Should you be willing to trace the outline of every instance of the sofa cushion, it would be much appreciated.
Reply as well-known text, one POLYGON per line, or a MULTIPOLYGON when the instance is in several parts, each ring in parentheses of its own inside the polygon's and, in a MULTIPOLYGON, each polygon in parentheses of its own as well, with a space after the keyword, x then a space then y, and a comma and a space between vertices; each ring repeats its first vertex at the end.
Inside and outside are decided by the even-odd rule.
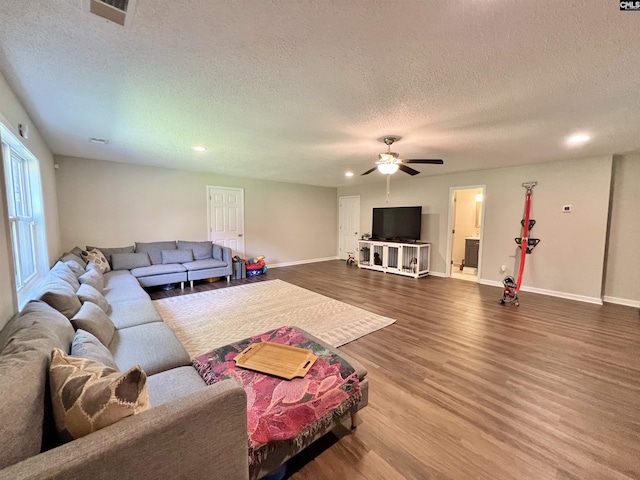
POLYGON ((157 265, 152 265, 148 267, 142 267, 130 270, 130 273, 137 278, 156 275, 161 275, 175 273, 185 272, 186 268, 180 264, 159 264, 157 265))
POLYGON ((212 258, 212 242, 208 241, 202 241, 198 242, 190 241, 182 241, 178 240, 178 250, 187 250, 189 249, 193 251, 193 256, 195 260, 202 260, 212 258))
POLYGON ((149 376, 157 373, 182 366, 187 366, 191 364, 188 354, 169 326, 162 322, 155 322, 117 330, 109 346, 108 346, 120 370, 126 370, 136 365, 140 365, 149 376))
POLYGON ((154 322, 162 322, 162 318, 150 299, 137 299, 125 301, 121 301, 112 304, 112 310, 109 316, 117 329, 121 329, 154 322))
MULTIPOLYGON (((150 296, 140 285, 137 279, 130 274, 130 280, 136 283, 131 285, 127 282, 120 282, 125 287, 120 287, 106 288, 103 292, 103 294, 112 307, 112 312, 115 303, 126 302, 132 300, 143 300, 150 301, 150 296)), ((118 282, 110 282, 113 284, 118 282)))
POLYGON ((70 318, 78 312, 81 306, 81 303, 77 296, 73 287, 63 280, 53 275, 47 274, 44 279, 40 287, 40 292, 43 292, 37 297, 41 300, 45 302, 68 318, 70 318))
POLYGON ((45 348, 48 357, 51 349, 55 347, 70 351, 71 343, 75 334, 74 330, 69 321, 64 315, 43 301, 37 300, 32 300, 26 304, 21 313, 12 318, 0 331, 0 352, 6 347, 13 337, 23 330, 33 329, 37 334, 37 338, 45 339, 50 346, 45 348))
POLYGON ((85 283, 81 285, 77 292, 78 297, 82 303, 91 302, 95 304, 101 308, 106 314, 110 313, 111 309, 110 305, 104 296, 96 289, 90 285, 85 283))
POLYGON ((57 349, 53 351, 49 374, 54 415, 57 428, 63 441, 69 441, 82 437, 127 417, 149 409, 149 401, 146 385, 146 374, 140 367, 136 366, 125 372, 119 372, 96 361, 68 356, 61 350, 57 349))
POLYGON ((59 260, 49 272, 52 275, 63 280, 73 287, 74 291, 78 289, 80 285, 78 279, 69 266, 64 263, 59 260))
POLYGON ((104 284, 105 290, 110 289, 132 289, 135 285, 139 287, 139 283, 135 277, 128 271, 124 270, 118 271, 111 271, 104 275, 104 284))
POLYGON ((78 357, 90 359, 101 363, 115 370, 119 370, 113 356, 107 347, 94 335, 84 330, 81 329, 76 332, 71 348, 71 355, 78 357))
POLYGON ((43 431, 44 408, 46 369, 48 362, 46 353, 37 344, 43 345, 37 339, 29 338, 26 329, 11 340, 0 356, 0 395, 2 399, 0 403, 0 416, 2 420, 2 435, 0 435, 0 469, 40 453, 43 431))
POLYGON ((218 260, 223 260, 223 250, 221 246, 219 245, 214 244, 212 250, 212 258, 218 260))
POLYGON ((103 345, 108 345, 112 339, 115 331, 115 326, 103 309, 94 303, 87 301, 82 306, 78 313, 71 319, 71 323, 76 330, 80 329, 88 332, 95 336, 103 345))
POLYGON ((93 263, 103 274, 111 270, 111 268, 107 258, 105 256, 100 250, 95 249, 91 250, 82 252, 82 258, 86 260, 88 264, 93 263))
POLYGON ((185 250, 165 250, 161 251, 162 263, 165 264, 184 263, 194 261, 193 252, 190 248, 185 250))
POLYGON ((130 270, 139 267, 151 266, 151 262, 149 256, 146 252, 140 252, 138 253, 115 253, 111 255, 111 264, 113 270, 130 270))
POLYGON ((192 262, 184 263, 183 266, 189 271, 206 269, 223 267, 227 266, 226 262, 211 258, 207 260, 197 260, 192 262))
POLYGON ((136 252, 144 252, 148 253, 152 264, 155 265, 162 264, 162 259, 161 252, 164 250, 173 250, 177 249, 175 241, 165 241, 161 242, 151 242, 147 243, 143 242, 136 242, 135 249, 136 252))
POLYGON ((201 389, 207 386, 203 379, 192 366, 183 366, 152 375, 147 378, 147 386, 150 402, 155 407, 167 403, 188 395, 201 389))
MULTIPOLYGON (((80 264, 83 268, 83 270, 86 263, 83 259, 82 259, 80 255, 72 252, 66 252, 60 257, 59 261, 66 262, 73 260, 80 264)), ((80 252, 81 254, 81 249, 80 252)))
POLYGON ((80 284, 87 284, 91 286, 101 293, 104 289, 104 276, 99 269, 93 269, 86 272, 78 278, 80 284))
POLYGON ((64 262, 70 269, 76 277, 77 278, 78 278, 85 273, 85 269, 84 264, 83 262, 79 262, 75 260, 66 260, 68 261, 64 261, 64 262))
POLYGON ((0 332, 0 413, 2 423, 0 441, 0 470, 12 464, 38 454, 42 447, 49 447, 53 445, 52 437, 56 437, 48 398, 47 379, 51 350, 56 347, 69 351, 73 337, 73 328, 66 317, 45 303, 38 301, 30 301, 21 313, 10 320, 0 332))

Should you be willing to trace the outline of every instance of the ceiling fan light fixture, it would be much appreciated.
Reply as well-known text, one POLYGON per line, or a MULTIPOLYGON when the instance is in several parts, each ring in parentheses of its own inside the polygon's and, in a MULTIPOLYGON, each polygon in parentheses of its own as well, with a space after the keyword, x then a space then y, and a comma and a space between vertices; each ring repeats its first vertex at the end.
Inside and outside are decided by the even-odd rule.
POLYGON ((382 163, 377 165, 377 167, 380 172, 380 173, 384 174, 389 175, 393 174, 397 172, 400 166, 396 163, 382 163))
POLYGON ((387 153, 381 153, 378 155, 379 159, 379 161, 386 162, 392 162, 396 160, 399 156, 399 154, 395 152, 389 152, 387 153))

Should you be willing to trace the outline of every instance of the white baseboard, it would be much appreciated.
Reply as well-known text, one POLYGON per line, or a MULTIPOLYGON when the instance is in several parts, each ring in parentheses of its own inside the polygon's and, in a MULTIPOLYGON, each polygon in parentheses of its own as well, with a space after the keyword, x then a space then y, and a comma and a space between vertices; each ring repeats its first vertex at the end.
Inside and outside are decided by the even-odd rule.
MULTIPOLYGON (((599 305, 603 305, 602 299, 597 297, 592 297, 564 292, 542 289, 534 287, 522 286, 521 291, 539 294, 572 300, 599 305)), ((479 281, 480 284, 499 287, 503 287, 502 282, 483 279, 479 281)))
POLYGON ((606 302, 620 305, 632 307, 636 308, 640 308, 640 301, 639 301, 628 299, 621 298, 617 297, 605 296, 603 298, 604 302, 606 302))
POLYGON ((289 262, 280 263, 276 264, 267 264, 268 268, 274 268, 290 266, 306 264, 326 261, 335 260, 339 260, 338 256, 334 256, 332 257, 328 257, 304 260, 289 262))
POLYGON ((428 276, 432 276, 436 277, 447 278, 446 274, 442 272, 436 272, 430 271, 428 274, 428 276))

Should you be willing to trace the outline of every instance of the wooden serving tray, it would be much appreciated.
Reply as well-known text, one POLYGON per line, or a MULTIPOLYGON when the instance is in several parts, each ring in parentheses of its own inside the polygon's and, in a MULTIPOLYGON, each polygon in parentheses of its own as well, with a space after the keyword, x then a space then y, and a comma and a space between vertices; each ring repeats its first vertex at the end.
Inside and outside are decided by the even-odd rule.
POLYGON ((310 350, 271 342, 261 342, 249 346, 235 357, 236 366, 252 370, 290 380, 296 377, 304 377, 318 358, 310 350))

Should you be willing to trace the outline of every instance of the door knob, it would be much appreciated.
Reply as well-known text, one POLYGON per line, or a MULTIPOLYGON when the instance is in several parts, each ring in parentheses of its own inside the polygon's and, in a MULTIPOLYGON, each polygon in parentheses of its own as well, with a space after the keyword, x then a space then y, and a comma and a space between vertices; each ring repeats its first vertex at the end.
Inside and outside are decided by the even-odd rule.
POLYGON ((237 235, 240 237, 241 237, 244 235, 241 233, 237 235))

